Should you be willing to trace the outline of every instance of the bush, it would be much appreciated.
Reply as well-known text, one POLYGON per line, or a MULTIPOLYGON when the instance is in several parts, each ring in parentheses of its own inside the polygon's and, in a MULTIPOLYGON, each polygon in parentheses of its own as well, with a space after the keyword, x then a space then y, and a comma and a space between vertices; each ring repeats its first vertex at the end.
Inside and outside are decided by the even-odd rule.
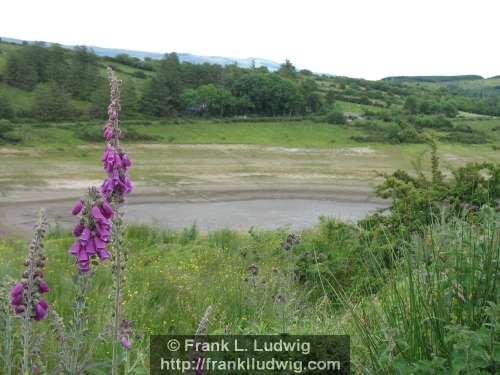
POLYGON ((447 217, 458 217, 464 213, 473 216, 483 206, 496 207, 500 201, 500 166, 488 163, 474 164, 468 164, 452 171, 452 177, 445 180, 442 172, 439 168, 439 159, 434 144, 432 150, 431 178, 426 177, 421 171, 417 171, 417 177, 412 176, 405 171, 399 170, 390 175, 384 174, 384 182, 377 187, 376 193, 379 197, 393 200, 388 215, 374 215, 360 221, 360 225, 366 230, 367 242, 376 248, 382 254, 384 262, 388 265, 392 263, 392 256, 405 247, 407 242, 415 233, 419 233, 438 218, 445 207, 447 217))
POLYGON ((487 136, 481 133, 471 133, 458 132, 454 133, 451 133, 445 136, 439 138, 439 140, 445 142, 450 143, 473 144, 485 144, 489 142, 489 140, 487 136))
POLYGON ((13 143, 21 142, 22 138, 15 130, 15 128, 13 124, 9 121, 0 119, 0 142, 13 143))
POLYGON ((367 131, 369 135, 353 136, 350 138, 359 142, 371 142, 394 143, 396 144, 401 143, 422 143, 425 141, 425 137, 415 129, 412 125, 404 123, 400 124, 390 124, 383 126, 373 123, 362 121, 357 121, 354 126, 367 131))
POLYGON ((13 106, 9 97, 5 95, 0 95, 0 119, 12 119, 15 115, 14 107, 13 106))
POLYGON ((134 77, 142 79, 146 79, 147 77, 147 76, 143 71, 137 70, 139 71, 133 71, 135 72, 131 75, 134 77))
POLYGON ((441 115, 439 116, 419 116, 415 118, 414 123, 417 128, 429 128, 443 130, 450 130, 454 128, 453 123, 448 119, 441 115))
POLYGON ((333 110, 327 114, 325 119, 327 123, 332 124, 346 124, 347 120, 345 116, 341 111, 337 110, 333 110))
POLYGON ((33 115, 39 119, 47 121, 62 120, 70 118, 76 112, 70 103, 70 96, 59 86, 55 83, 50 83, 37 86, 35 92, 35 96, 33 110, 33 115))
POLYGON ((473 133, 474 131, 469 125, 461 124, 460 124, 455 127, 455 131, 459 132, 468 133, 473 133))
POLYGON ((386 137, 388 142, 393 143, 424 143, 424 138, 412 125, 406 124, 401 125, 390 127, 388 133, 386 137))

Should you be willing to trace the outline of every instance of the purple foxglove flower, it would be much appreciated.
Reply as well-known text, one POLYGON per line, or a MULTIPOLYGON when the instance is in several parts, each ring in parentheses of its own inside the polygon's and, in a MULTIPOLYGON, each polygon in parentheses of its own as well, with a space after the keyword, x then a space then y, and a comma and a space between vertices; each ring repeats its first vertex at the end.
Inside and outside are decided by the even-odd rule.
POLYGON ((107 126, 104 128, 103 135, 104 137, 106 141, 112 140, 111 139, 113 135, 113 131, 111 127, 107 126))
POLYGON ((127 154, 125 153, 124 153, 121 159, 123 165, 125 169, 126 171, 132 164, 131 160, 129 159, 127 154))
POLYGON ((97 221, 99 221, 106 220, 106 219, 103 215, 101 211, 98 207, 94 205, 91 210, 91 214, 93 218, 97 221))
POLYGON ((128 337, 124 336, 121 336, 120 341, 125 349, 129 349, 131 348, 131 344, 129 340, 128 341, 128 337))
POLYGON ((110 256, 109 252, 105 249, 98 249, 97 252, 100 259, 104 261, 110 258, 110 256))
POLYGON ((108 202, 104 201, 100 208, 103 215, 108 219, 110 219, 113 215, 113 210, 109 204, 108 202))
POLYGON ((35 315, 34 319, 37 321, 43 320, 47 315, 47 310, 45 309, 38 303, 35 307, 35 315))
POLYGON ((44 310, 48 310, 49 306, 47 302, 42 298, 40 298, 38 303, 40 304, 40 305, 44 310))
POLYGON ((106 172, 110 173, 113 169, 114 164, 115 160, 115 152, 113 148, 107 144, 103 152, 102 159, 104 168, 106 172))
POLYGON ((96 228, 96 233, 105 241, 107 241, 107 239, 109 236, 111 231, 111 227, 109 223, 107 222, 99 221, 101 222, 96 222, 95 226, 96 228))
POLYGON ((78 261, 81 262, 88 262, 89 258, 89 255, 87 253, 85 248, 81 248, 79 253, 78 256, 78 261))
POLYGON ((133 187, 132 183, 128 176, 126 176, 125 175, 123 184, 124 188, 124 193, 130 193, 132 191, 133 187))
POLYGON ((106 248, 106 244, 99 236, 95 236, 94 239, 95 247, 98 252, 105 249, 106 248))
POLYGON ((105 147, 106 148, 104 148, 101 160, 104 162, 106 160, 107 160, 109 150, 111 149, 109 145, 107 143, 105 147))
POLYGON ((85 227, 82 233, 79 238, 82 245, 85 245, 89 240, 91 236, 91 232, 89 228, 87 227, 85 227))
POLYGON ((89 261, 80 261, 79 260, 78 265, 80 272, 84 273, 89 271, 89 261))
POLYGON ((115 181, 120 181, 120 177, 119 170, 115 169, 114 171, 113 169, 112 175, 112 179, 115 183, 115 181))
POLYGON ((78 240, 70 247, 69 252, 70 254, 74 256, 78 256, 78 255, 80 251, 81 246, 79 241, 78 240))
POLYGON ((79 237, 82 233, 85 227, 82 223, 78 223, 74 228, 73 233, 75 237, 79 237))
POLYGON ((38 283, 39 293, 41 293, 41 294, 49 292, 50 290, 47 283, 42 279, 38 279, 38 283))
POLYGON ((91 256, 96 254, 95 240, 95 236, 88 241, 88 242, 85 248, 87 255, 91 256))
POLYGON ((101 187, 101 191, 104 196, 108 197, 109 194, 113 192, 113 184, 112 179, 108 178, 106 178, 102 184, 101 187))
POLYGON ((11 290, 10 292, 10 296, 13 297, 20 295, 22 295, 23 289, 24 287, 22 283, 20 282, 18 282, 11 290))
POLYGON ((72 214, 75 215, 79 214, 81 211, 83 207, 83 202, 84 201, 80 200, 79 201, 78 200, 72 210, 72 214))

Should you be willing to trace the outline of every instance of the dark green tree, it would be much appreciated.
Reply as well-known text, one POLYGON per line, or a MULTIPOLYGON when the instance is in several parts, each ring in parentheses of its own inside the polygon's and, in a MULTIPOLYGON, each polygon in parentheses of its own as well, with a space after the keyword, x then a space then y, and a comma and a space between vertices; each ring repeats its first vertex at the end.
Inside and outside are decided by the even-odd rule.
POLYGON ((55 83, 40 84, 36 89, 32 113, 38 118, 42 120, 61 120, 70 118, 75 111, 70 102, 70 96, 59 86, 55 83))
POLYGON ((297 74, 297 71, 295 67, 291 62, 290 60, 286 59, 285 63, 281 64, 281 65, 277 72, 281 75, 288 78, 295 78, 297 74))
POLYGON ((0 119, 12 119, 15 115, 15 113, 14 108, 10 99, 7 95, 0 94, 0 119))
POLYGON ((140 104, 140 111, 149 115, 161 117, 165 117, 175 115, 180 108, 181 83, 181 68, 178 57, 176 53, 166 54, 161 61, 156 73, 149 83, 146 88, 140 104))
POLYGON ((404 109, 411 114, 415 114, 419 112, 419 104, 417 98, 414 96, 410 96, 406 98, 404 105, 404 109))
POLYGON ((321 108, 323 104, 323 98, 319 92, 319 88, 317 83, 312 79, 308 78, 301 82, 300 86, 306 107, 306 112, 318 112, 321 108))
POLYGON ((93 51, 84 46, 79 46, 75 48, 71 63, 70 76, 71 78, 70 91, 73 97, 82 100, 89 100, 95 90, 99 87, 100 82, 104 78, 100 76, 97 63, 98 61, 97 57, 93 51))
POLYGON ((326 94, 325 97, 325 101, 328 106, 333 106, 335 103, 336 99, 336 95, 334 90, 330 89, 329 89, 326 94))
POLYGON ((32 90, 38 82, 38 74, 35 66, 30 60, 28 55, 24 50, 16 51, 9 54, 8 53, 5 70, 5 81, 10 85, 21 89, 32 90))
POLYGON ((68 51, 61 47, 60 45, 55 44, 48 47, 48 58, 47 65, 45 71, 46 76, 48 81, 52 81, 56 82, 59 86, 63 88, 70 93, 72 81, 71 76, 71 68, 68 62, 68 51))
MULTIPOLYGON (((253 112, 260 115, 268 115, 272 116, 297 114, 303 112, 304 104, 303 97, 297 84, 293 81, 276 74, 250 73, 242 77, 235 82, 233 90, 233 94, 239 98, 245 98, 245 102, 251 101, 253 112)), ((239 108, 238 112, 241 112, 239 108)))

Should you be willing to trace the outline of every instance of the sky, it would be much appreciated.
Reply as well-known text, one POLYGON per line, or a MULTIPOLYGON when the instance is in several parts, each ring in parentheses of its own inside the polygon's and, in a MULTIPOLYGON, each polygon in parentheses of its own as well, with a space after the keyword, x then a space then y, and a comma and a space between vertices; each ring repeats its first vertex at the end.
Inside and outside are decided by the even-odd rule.
POLYGON ((500 74, 500 1, 496 0, 172 0, 87 0, 83 1, 59 0, 2 0, 0 6, 0 36, 31 40, 40 40, 71 45, 90 45, 112 48, 121 48, 155 52, 186 52, 199 55, 213 55, 238 58, 257 57, 282 62, 287 58, 300 69, 360 78, 375 79, 397 75, 440 75, 477 74, 488 77, 500 74))

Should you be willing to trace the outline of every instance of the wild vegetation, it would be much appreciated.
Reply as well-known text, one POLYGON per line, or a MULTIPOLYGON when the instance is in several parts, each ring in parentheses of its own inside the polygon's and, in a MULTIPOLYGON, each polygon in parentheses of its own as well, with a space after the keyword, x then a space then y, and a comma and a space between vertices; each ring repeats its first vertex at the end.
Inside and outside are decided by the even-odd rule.
MULTIPOLYGON (((385 81, 376 82, 318 75, 296 69, 288 61, 276 72, 230 66, 180 64, 174 53, 159 61, 134 59, 127 56, 100 59, 83 46, 72 51, 56 46, 32 45, 20 46, 0 43, 0 142, 16 151, 34 150, 44 156, 17 170, 24 156, 18 156, 6 179, 12 179, 14 188, 30 169, 44 169, 63 160, 72 162, 74 176, 95 177, 96 145, 104 137, 107 144, 103 161, 107 179, 101 189, 92 189, 72 210, 79 217, 73 234, 56 225, 46 234, 43 214, 29 250, 23 240, 0 238, 0 366, 6 374, 31 373, 148 374, 148 347, 151 334, 194 333, 208 306, 212 313, 206 322, 208 334, 350 334, 353 370, 365 374, 492 374, 500 372, 499 294, 500 228, 500 168, 498 162, 498 118, 466 117, 461 111, 494 115, 499 108, 495 96, 477 98, 443 88, 385 81), (178 232, 142 225, 122 226, 120 207, 123 195, 131 191, 128 157, 118 143, 120 135, 127 141, 131 153, 144 144, 240 144, 331 149, 335 146, 369 145, 387 150, 395 146, 416 159, 414 171, 398 169, 381 174, 376 193, 390 202, 390 207, 352 224, 322 216, 316 226, 296 233, 287 228, 238 232, 226 229, 201 233, 195 224, 178 232), (122 104, 125 121, 118 129, 117 117, 120 107, 114 92, 111 107, 103 72, 105 63, 115 67, 123 81, 122 104), (459 152, 476 162, 441 167, 440 147, 459 152), (430 168, 417 158, 430 149, 430 168), (103 128, 91 119, 110 117, 103 128)), ((152 159, 145 159, 133 168, 149 178, 152 159)))
MULTIPOLYGON (((452 179, 445 178, 440 171, 437 159, 433 159, 432 177, 411 177, 401 170, 387 176, 378 191, 382 196, 391 196, 392 206, 386 215, 375 214, 354 225, 322 217, 317 227, 297 233, 292 246, 286 246, 289 232, 286 228, 274 231, 251 230, 246 234, 228 230, 200 233, 194 225, 181 232, 165 231, 146 226, 128 225, 123 242, 128 255, 123 294, 123 314, 134 317, 132 347, 125 358, 124 373, 139 374, 146 373, 148 336, 155 333, 193 332, 208 305, 214 309, 209 324, 209 333, 255 334, 260 333, 348 333, 353 341, 352 361, 357 373, 495 373, 498 369, 499 321, 498 263, 500 259, 500 218, 497 211, 500 194, 500 168, 493 165, 470 165, 456 170, 452 179)), ((89 322, 82 345, 92 351, 92 362, 101 364, 87 373, 107 373, 112 346, 102 337, 110 310, 103 303, 113 290, 111 264, 103 263, 97 267, 86 288, 87 298, 86 315, 89 322)), ((81 287, 72 281, 73 260, 66 253, 73 240, 70 234, 54 227, 45 242, 47 284, 51 286, 50 305, 64 320, 71 319, 73 308, 71 302, 81 287)), ((17 321, 11 314, 8 297, 4 294, 2 319, 2 368, 18 367, 18 352, 22 350, 17 321)), ((23 258, 24 241, 9 240, 0 243, 3 259, 1 270, 5 294, 12 284, 23 258)), ((40 323, 34 327, 35 334, 45 338, 40 347, 42 369, 55 368, 56 362, 48 353, 58 352, 60 338, 51 324, 40 323)), ((49 321, 60 318, 49 313, 49 321)))

